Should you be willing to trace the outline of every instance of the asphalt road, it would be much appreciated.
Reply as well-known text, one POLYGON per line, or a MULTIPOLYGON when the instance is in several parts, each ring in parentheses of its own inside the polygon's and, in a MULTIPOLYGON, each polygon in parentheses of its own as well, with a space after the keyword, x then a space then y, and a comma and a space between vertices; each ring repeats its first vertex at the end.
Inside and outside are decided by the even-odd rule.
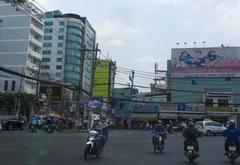
MULTIPOLYGON (((169 165, 181 165, 188 164, 187 160, 183 154, 183 139, 180 133, 175 133, 167 136, 166 147, 163 153, 157 154, 153 153, 151 141, 151 133, 147 131, 125 130, 112 130, 109 135, 109 140, 106 145, 104 152, 99 159, 93 158, 87 161, 83 161, 83 151, 87 136, 85 133, 63 133, 47 134, 49 133, 39 131, 37 134, 33 134, 27 131, 0 131, 0 165, 86 165, 135 165, 152 165, 156 164, 169 165)), ((199 165, 201 164, 208 165, 230 164, 229 160, 223 155, 223 150, 224 138, 220 136, 212 136, 210 137, 203 137, 199 139, 200 143, 200 156, 194 164, 199 165)), ((240 163, 238 159, 236 163, 240 163)))

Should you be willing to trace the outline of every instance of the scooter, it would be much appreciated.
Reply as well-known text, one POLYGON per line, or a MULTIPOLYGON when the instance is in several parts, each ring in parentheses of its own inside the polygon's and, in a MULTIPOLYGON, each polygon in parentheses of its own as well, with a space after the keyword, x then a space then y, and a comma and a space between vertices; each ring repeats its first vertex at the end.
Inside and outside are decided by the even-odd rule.
POLYGON ((154 153, 161 152, 162 152, 164 148, 163 141, 163 135, 161 134, 154 134, 152 138, 153 146, 154 153))
POLYGON ((187 146, 187 150, 185 154, 185 155, 187 158, 190 164, 196 159, 200 156, 196 153, 195 148, 193 144, 188 144, 187 146))
POLYGON ((84 159, 86 160, 90 159, 91 156, 94 155, 98 158, 101 154, 103 150, 105 142, 101 141, 104 140, 102 135, 98 134, 100 133, 94 130, 90 130, 89 133, 89 137, 88 137, 84 152, 84 159))
POLYGON ((234 163, 236 159, 240 156, 237 152, 237 148, 236 144, 232 144, 228 146, 228 151, 226 156, 228 157, 232 164, 233 163, 234 163))

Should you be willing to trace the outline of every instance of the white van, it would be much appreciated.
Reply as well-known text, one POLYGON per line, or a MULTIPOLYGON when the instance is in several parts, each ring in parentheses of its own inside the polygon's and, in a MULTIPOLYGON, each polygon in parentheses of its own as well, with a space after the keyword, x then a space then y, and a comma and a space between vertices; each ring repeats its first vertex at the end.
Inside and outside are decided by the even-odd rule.
POLYGON ((200 133, 205 135, 209 135, 213 134, 214 135, 219 134, 223 134, 226 129, 226 127, 225 127, 219 123, 216 122, 211 120, 205 120, 203 121, 197 121, 196 123, 196 127, 200 133))

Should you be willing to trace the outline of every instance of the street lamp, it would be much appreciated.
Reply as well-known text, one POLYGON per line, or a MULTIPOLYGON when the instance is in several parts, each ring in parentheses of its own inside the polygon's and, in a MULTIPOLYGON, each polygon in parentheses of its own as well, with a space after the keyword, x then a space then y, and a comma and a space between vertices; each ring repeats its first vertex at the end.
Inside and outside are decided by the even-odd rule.
POLYGON ((184 42, 185 47, 186 49, 186 46, 187 42, 184 42))
POLYGON ((203 41, 203 47, 205 47, 205 43, 207 42, 203 41))
POLYGON ((194 43, 194 48, 196 46, 196 42, 192 42, 194 43))
POLYGON ((176 47, 177 49, 180 43, 176 43, 176 47))

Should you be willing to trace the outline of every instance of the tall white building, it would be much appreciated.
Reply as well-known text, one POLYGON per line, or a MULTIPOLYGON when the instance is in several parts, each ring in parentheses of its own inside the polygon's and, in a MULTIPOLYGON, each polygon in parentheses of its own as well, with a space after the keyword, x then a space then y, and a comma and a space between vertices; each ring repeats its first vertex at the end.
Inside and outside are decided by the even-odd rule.
POLYGON ((41 78, 47 80, 63 83, 75 87, 82 83, 82 88, 90 94, 92 89, 93 70, 95 65, 94 61, 96 37, 96 32, 89 23, 87 19, 76 14, 63 14, 58 10, 53 11, 44 13, 44 28, 43 55, 41 69, 41 78))
MULTIPOLYGON (((0 66, 23 74, 28 76, 37 78, 39 74, 39 65, 43 56, 41 55, 42 49, 43 27, 43 23, 41 20, 42 11, 38 8, 32 3, 28 2, 20 6, 16 6, 11 4, 4 1, 0 1, 0 66)), ((0 92, 22 92, 31 94, 35 94, 37 90, 37 82, 33 80, 25 79, 5 73, 0 70, 0 92)))

